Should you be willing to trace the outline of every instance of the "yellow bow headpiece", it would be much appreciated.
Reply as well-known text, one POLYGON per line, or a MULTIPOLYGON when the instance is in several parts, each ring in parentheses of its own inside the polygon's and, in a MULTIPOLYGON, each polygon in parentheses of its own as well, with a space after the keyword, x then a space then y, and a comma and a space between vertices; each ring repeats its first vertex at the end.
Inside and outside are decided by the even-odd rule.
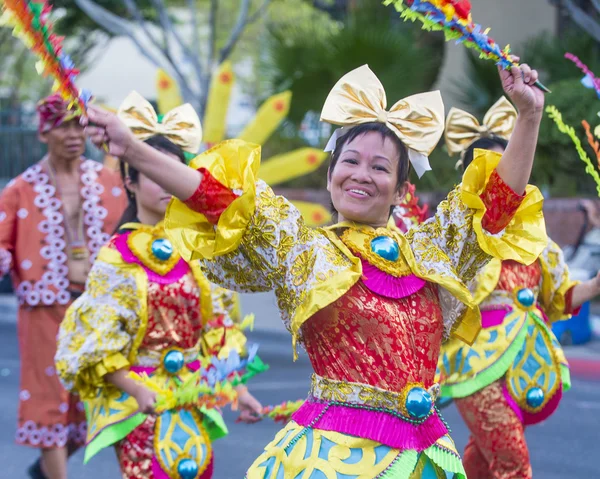
MULTIPOLYGON (((321 121, 344 127, 350 127, 369 122, 385 123, 409 149, 409 158, 419 177, 426 171, 431 169, 427 157, 434 149, 443 133, 444 106, 440 93, 436 91, 413 95, 397 102, 388 111, 386 94, 380 81, 366 64, 343 76, 336 84, 328 95, 321 113, 321 121)), ((333 151, 338 129, 328 144, 326 151, 333 151)))
POLYGON ((134 91, 128 95, 119 108, 117 115, 131 130, 136 137, 142 141, 157 135, 165 137, 188 153, 197 154, 200 147, 202 138, 202 130, 200 120, 196 112, 190 104, 185 104, 175 108, 164 115, 160 121, 156 112, 150 103, 138 93, 134 91))
MULTIPOLYGON (((517 111, 505 97, 502 97, 491 107, 485 115, 482 124, 472 115, 462 110, 456 108, 452 108, 449 113, 446 121, 445 140, 450 157, 456 154, 463 155, 472 143, 482 138, 494 135, 508 140, 514 129, 517 117, 517 111)), ((463 162, 459 161, 458 166, 463 162)))

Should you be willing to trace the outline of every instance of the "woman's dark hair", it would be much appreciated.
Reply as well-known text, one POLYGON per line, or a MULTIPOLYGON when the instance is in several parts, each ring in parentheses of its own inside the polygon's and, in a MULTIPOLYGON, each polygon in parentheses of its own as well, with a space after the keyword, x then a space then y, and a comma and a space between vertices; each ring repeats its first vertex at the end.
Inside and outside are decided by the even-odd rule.
MULTIPOLYGON (((143 142, 162 152, 172 154, 178 157, 182 163, 186 164, 185 156, 183 150, 165 137, 157 135, 150 138, 143 142)), ((134 194, 125 188, 128 200, 128 205, 118 223, 116 230, 117 231, 126 223, 137 221, 137 206, 134 194)), ((131 183, 138 183, 139 179, 139 171, 128 165, 126 171, 125 162, 120 161, 120 171, 123 182, 125 185, 126 176, 130 178, 131 183)))
POLYGON ((463 170, 467 168, 473 160, 474 156, 474 149, 481 149, 488 150, 494 147, 500 147, 506 149, 508 142, 507 140, 501 137, 495 135, 491 135, 493 136, 484 137, 477 140, 471 144, 465 152, 463 158, 463 170))
MULTIPOLYGON (((331 179, 332 172, 338 161, 342 151, 343 146, 360 136, 370 132, 378 132, 383 140, 387 138, 391 140, 399 153, 397 175, 397 183, 396 188, 398 192, 404 183, 408 180, 409 172, 409 162, 408 149, 392 130, 388 128, 385 124, 377 122, 361 124, 351 128, 337 139, 334 151, 332 152, 328 172, 329 179, 331 179)), ((330 207, 335 216, 337 213, 332 203, 330 207)), ((393 204, 390 208, 390 216, 394 208, 393 204)))

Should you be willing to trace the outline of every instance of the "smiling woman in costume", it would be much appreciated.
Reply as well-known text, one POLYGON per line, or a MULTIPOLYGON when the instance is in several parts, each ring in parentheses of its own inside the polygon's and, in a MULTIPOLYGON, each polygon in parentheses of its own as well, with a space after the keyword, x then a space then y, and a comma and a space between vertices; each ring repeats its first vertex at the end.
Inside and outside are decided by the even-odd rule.
POLYGON ((324 105, 321 119, 344 128, 336 135, 327 184, 340 223, 326 229, 309 229, 296 209, 257 178, 261 148, 238 140, 225 141, 194 159, 191 170, 135 140, 114 115, 92 107, 87 132, 96 144, 105 143, 111 151, 145 173, 182 201, 174 200, 167 213, 166 226, 168 235, 186 259, 200 258, 208 278, 226 287, 242 291, 275 291, 282 319, 292 335, 292 345, 303 344, 315 371, 308 399, 247 472, 248 479, 300 477, 409 479, 423 477, 465 477, 460 457, 434 404, 439 388, 433 381, 442 338, 453 335, 471 343, 480 329, 479 311, 467 285, 492 257, 531 263, 546 244, 541 214, 542 197, 537 189, 528 186, 544 98, 533 86, 538 74, 525 65, 501 72, 503 87, 521 109, 514 136, 504 156, 489 152, 478 152, 461 185, 451 192, 432 218, 403 235, 390 220, 391 209, 402 199, 410 163, 420 175, 429 169, 427 158, 442 135, 444 112, 439 92, 415 95, 395 103, 389 110, 382 84, 366 65, 346 74, 333 88, 324 105), (514 217, 519 228, 505 228, 514 217))

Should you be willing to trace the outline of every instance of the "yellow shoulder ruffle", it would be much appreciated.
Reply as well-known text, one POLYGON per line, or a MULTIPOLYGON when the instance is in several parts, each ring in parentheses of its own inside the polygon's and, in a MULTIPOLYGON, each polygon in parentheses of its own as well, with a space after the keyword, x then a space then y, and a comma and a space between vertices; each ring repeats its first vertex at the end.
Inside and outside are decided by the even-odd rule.
POLYGON ((480 197, 492 173, 496 168, 501 158, 499 153, 483 150, 475 150, 475 159, 465 172, 461 187, 461 198, 465 205, 474 210, 473 225, 481 248, 487 253, 496 258, 504 260, 514 260, 527 265, 533 263, 538 257, 546 246, 547 242, 546 228, 542 211, 543 203, 543 196, 536 186, 528 185, 526 189, 526 196, 509 225, 500 234, 492 235, 485 231, 482 226, 482 220, 487 209, 480 197))
POLYGON ((256 185, 260 163, 261 149, 259 145, 234 139, 222 142, 195 158, 190 165, 193 169, 206 168, 216 180, 239 195, 222 214, 216 227, 208 221, 203 214, 190 209, 182 202, 176 199, 172 200, 167 210, 165 222, 165 229, 170 239, 183 258, 189 262, 195 259, 210 259, 234 251, 238 246, 255 211, 256 185))
POLYGON ((569 276, 569 272, 560 247, 550 239, 546 248, 540 258, 540 262, 542 270, 542 285, 540 295, 540 301, 543 309, 550 323, 561 320, 570 318, 571 316, 565 313, 566 301, 565 296, 570 289, 580 283, 579 281, 571 280, 569 276))
POLYGON ((499 281, 502 269, 502 260, 495 258, 493 258, 476 277, 476 288, 473 294, 476 304, 480 305, 495 289, 499 281))

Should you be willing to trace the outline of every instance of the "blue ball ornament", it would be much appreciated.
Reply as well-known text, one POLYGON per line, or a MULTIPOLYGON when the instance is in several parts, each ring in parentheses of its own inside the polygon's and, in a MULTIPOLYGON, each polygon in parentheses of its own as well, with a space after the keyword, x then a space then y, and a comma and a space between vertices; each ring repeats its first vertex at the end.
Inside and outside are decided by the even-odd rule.
POLYGON ((193 460, 189 458, 184 459, 180 460, 177 466, 177 471, 181 479, 194 479, 197 477, 199 469, 197 463, 193 460))
POLYGON ((389 261, 397 261, 399 257, 399 247, 397 242, 393 239, 387 236, 381 236, 374 238, 371 242, 371 248, 372 252, 376 254, 389 261))
POLYGON ((158 259, 162 261, 166 261, 172 256, 173 252, 173 247, 171 243, 168 239, 164 238, 160 238, 153 241, 151 247, 152 254, 158 259))
POLYGON ((185 360, 184 356, 182 352, 177 350, 172 350, 167 353, 164 357, 163 361, 163 365, 166 371, 172 374, 176 374, 178 372, 183 368, 185 364, 185 360))
POLYGON ((406 409, 411 416, 418 419, 426 417, 431 411, 433 404, 433 400, 428 391, 420 387, 414 387, 407 394, 405 405, 406 409))
POLYGON ((539 387, 533 387, 527 391, 526 396, 526 401, 529 406, 533 408, 538 408, 543 404, 545 396, 544 391, 539 387))
POLYGON ((531 307, 535 301, 535 296, 533 291, 529 288, 522 288, 517 293, 517 299, 521 305, 527 308, 531 307))

